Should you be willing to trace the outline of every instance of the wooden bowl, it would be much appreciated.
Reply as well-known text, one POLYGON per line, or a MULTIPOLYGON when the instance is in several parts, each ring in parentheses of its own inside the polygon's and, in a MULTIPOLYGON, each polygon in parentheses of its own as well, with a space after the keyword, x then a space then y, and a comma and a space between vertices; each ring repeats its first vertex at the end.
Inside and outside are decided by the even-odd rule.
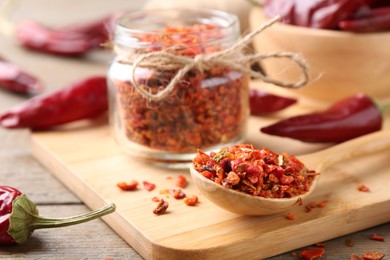
MULTIPOLYGON (((328 101, 334 101, 359 92, 363 92, 379 99, 390 98, 390 32, 376 33, 354 33, 316 29, 276 23, 254 39, 253 46, 256 52, 265 52, 284 51, 300 53, 310 65, 310 83, 299 90, 294 90, 304 95, 317 99, 328 101)), ((286 81, 295 81, 299 79, 300 69, 287 59, 273 59, 262 62, 262 66, 269 76, 286 81)), ((261 8, 252 8, 250 15, 250 26, 252 30, 269 19, 263 12, 261 8)))

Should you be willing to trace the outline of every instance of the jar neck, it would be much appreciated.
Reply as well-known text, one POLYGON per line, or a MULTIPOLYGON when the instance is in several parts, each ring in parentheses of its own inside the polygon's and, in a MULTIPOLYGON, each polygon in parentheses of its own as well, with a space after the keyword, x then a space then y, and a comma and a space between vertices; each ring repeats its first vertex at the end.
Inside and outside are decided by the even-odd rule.
POLYGON ((119 18, 116 24, 114 41, 115 49, 121 52, 138 53, 146 53, 156 51, 166 51, 182 55, 194 56, 200 53, 208 53, 228 47, 237 40, 240 34, 239 29, 239 20, 235 15, 220 11, 215 10, 195 9, 171 9, 169 10, 145 10, 128 13, 119 18))

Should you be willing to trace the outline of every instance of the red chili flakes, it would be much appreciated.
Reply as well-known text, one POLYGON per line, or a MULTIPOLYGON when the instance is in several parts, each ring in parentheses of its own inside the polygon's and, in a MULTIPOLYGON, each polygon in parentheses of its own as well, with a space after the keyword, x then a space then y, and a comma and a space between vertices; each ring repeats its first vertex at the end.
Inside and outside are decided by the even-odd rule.
POLYGON ((288 220, 294 220, 295 218, 295 216, 293 212, 289 212, 286 217, 288 220))
MULTIPOLYGON (((193 152, 195 147, 202 147, 206 148, 235 139, 245 133, 247 117, 245 102, 237 102, 237 97, 247 90, 250 79, 248 75, 228 66, 215 64, 203 70, 193 69, 185 74, 168 96, 161 100, 150 100, 146 98, 127 80, 113 80, 118 96, 118 101, 123 117, 123 121, 126 137, 133 142, 148 147, 176 153, 184 153, 193 152)), ((155 43, 149 48, 138 48, 139 54, 149 53, 159 51, 166 51, 175 55, 193 57, 198 54, 205 54, 212 53, 224 47, 217 44, 206 44, 208 39, 219 39, 225 32, 217 26, 201 25, 182 26, 178 28, 163 28, 151 34, 139 35, 139 42, 155 43)), ((136 72, 136 77, 139 88, 148 90, 152 93, 156 94, 170 82, 177 73, 176 69, 157 70, 145 69, 136 72)))
POLYGON ((300 256, 305 259, 310 260, 319 258, 325 254, 325 252, 324 248, 307 248, 309 249, 304 249, 300 252, 300 256))
POLYGON ((312 209, 317 208, 323 208, 327 205, 328 201, 329 200, 322 200, 324 201, 316 202, 318 201, 314 201, 310 202, 307 206, 306 204, 306 212, 310 212, 312 209))
POLYGON ((175 199, 182 199, 186 197, 186 194, 180 189, 172 189, 171 188, 170 193, 175 199))
POLYGON ((385 240, 385 238, 377 234, 373 233, 372 235, 371 233, 370 239, 372 240, 384 242, 385 240))
POLYGON ((357 186, 358 191, 365 192, 369 192, 370 190, 368 187, 362 184, 361 184, 357 186))
POLYGON ((145 190, 150 191, 154 190, 156 186, 154 183, 151 183, 147 181, 143 181, 143 186, 145 190))
POLYGON ((184 199, 184 203, 188 206, 193 206, 197 205, 199 201, 197 196, 196 195, 192 195, 184 199))
POLYGON ((158 197, 154 196, 152 199, 153 202, 160 202, 160 199, 158 197))
POLYGON ((295 203, 296 205, 301 206, 303 205, 303 201, 301 197, 299 197, 295 203))
POLYGON ((157 215, 160 215, 165 214, 169 206, 169 204, 166 200, 162 199, 158 202, 158 203, 157 207, 153 210, 153 213, 157 215))
POLYGON ((133 180, 131 181, 127 183, 128 182, 123 182, 117 183, 117 188, 118 186, 121 190, 128 191, 133 191, 137 189, 139 183, 137 182, 139 181, 133 180))
POLYGON ((350 260, 360 260, 363 259, 359 256, 355 254, 353 254, 350 256, 350 260))
POLYGON ((385 254, 378 252, 374 252, 368 251, 370 252, 367 252, 362 255, 362 259, 365 260, 380 260, 384 258, 385 254))
POLYGON ((266 148, 259 150, 248 144, 242 144, 223 148, 218 152, 213 152, 209 155, 199 149, 193 161, 194 168, 200 173, 211 180, 227 188, 235 190, 255 196, 259 196, 269 198, 289 198, 306 193, 309 189, 314 177, 318 174, 306 168, 305 165, 292 155, 286 153, 278 154, 266 148))
POLYGON ((188 184, 186 177, 183 175, 178 175, 176 181, 176 186, 180 187, 181 188, 185 188, 188 184))
POLYGON ((345 242, 348 247, 353 247, 354 246, 354 242, 352 238, 348 238, 348 240, 347 238, 345 242))

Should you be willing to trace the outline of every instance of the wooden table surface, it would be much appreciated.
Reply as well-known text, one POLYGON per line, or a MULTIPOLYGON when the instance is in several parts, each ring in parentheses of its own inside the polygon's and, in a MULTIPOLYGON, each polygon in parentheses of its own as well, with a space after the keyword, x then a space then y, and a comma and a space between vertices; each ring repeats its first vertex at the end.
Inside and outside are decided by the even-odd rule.
MULTIPOLYGON (((37 204, 41 215, 55 217, 67 216, 84 213, 89 210, 85 205, 57 180, 31 155, 28 130, 12 130, 0 129, 0 185, 8 185, 18 188, 37 204)), ((81 225, 57 229, 39 230, 34 232, 32 237, 24 245, 0 248, 0 259, 103 259, 107 258, 120 259, 142 259, 138 253, 134 250, 101 220, 95 220, 81 225)), ((61 87, 66 84, 89 75, 104 74, 111 56, 108 51, 97 51, 81 59, 64 58, 29 52, 20 48, 12 38, 0 36, 0 55, 27 70, 38 77, 45 83, 47 92, 61 87)), ((15 15, 15 19, 30 18, 54 25, 60 25, 80 20, 91 19, 118 10, 138 8, 142 6, 143 0, 114 0, 108 1, 86 0, 81 1, 71 0, 30 0, 22 1, 15 15)), ((321 259, 349 259, 352 253, 361 254, 367 251, 378 251, 386 254, 385 260, 390 257, 390 223, 375 227, 325 242, 326 255, 321 259), (385 243, 368 239, 373 232, 385 237, 385 243), (349 247, 346 243, 351 238, 353 242, 353 247, 349 247)), ((5 110, 27 98, 0 90, 0 112, 5 110)), ((287 253, 270 259, 296 259, 287 253)), ((294 252, 299 253, 298 249, 294 252)))

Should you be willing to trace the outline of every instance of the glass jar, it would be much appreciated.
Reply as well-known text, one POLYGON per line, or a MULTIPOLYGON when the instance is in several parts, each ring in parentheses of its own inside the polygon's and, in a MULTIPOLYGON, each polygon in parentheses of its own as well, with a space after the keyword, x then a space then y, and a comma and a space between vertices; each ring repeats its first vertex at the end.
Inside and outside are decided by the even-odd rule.
POLYGON ((175 57, 184 57, 192 59, 200 55, 208 55, 224 49, 232 45, 239 38, 239 22, 236 16, 221 11, 200 9, 198 10, 173 9, 169 10, 146 10, 129 13, 118 19, 115 29, 114 48, 116 54, 108 70, 110 105, 110 124, 117 142, 127 152, 132 155, 166 167, 181 168, 193 159, 198 149, 209 151, 233 144, 242 142, 246 134, 249 115, 248 95, 250 75, 225 66, 195 66, 182 75, 168 92, 167 88, 181 68, 166 62, 160 62, 158 56, 144 64, 135 65, 139 58, 152 53, 157 55, 168 53, 175 57), (165 96, 158 95, 165 91, 165 96))

